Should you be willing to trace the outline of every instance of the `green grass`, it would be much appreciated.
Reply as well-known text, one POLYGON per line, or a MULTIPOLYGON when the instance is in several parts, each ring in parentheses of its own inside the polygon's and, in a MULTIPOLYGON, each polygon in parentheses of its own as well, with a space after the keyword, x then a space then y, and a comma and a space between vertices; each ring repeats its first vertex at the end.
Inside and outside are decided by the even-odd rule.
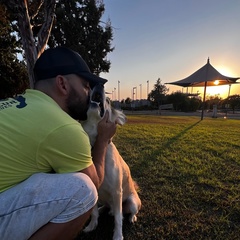
MULTIPOLYGON (((133 177, 138 183, 140 187, 139 195, 143 205, 138 215, 138 221, 133 225, 124 220, 123 228, 124 240, 144 239, 148 240, 173 239, 216 239, 229 240, 239 239, 240 235, 240 120, 206 118, 201 122, 198 117, 185 117, 149 116, 139 115, 137 116, 128 116, 128 124, 118 128, 114 141, 119 151, 130 167, 133 177)), ((77 239, 82 240, 88 239, 111 240, 114 225, 112 217, 105 213, 100 217, 98 228, 90 234, 81 233, 77 239)))

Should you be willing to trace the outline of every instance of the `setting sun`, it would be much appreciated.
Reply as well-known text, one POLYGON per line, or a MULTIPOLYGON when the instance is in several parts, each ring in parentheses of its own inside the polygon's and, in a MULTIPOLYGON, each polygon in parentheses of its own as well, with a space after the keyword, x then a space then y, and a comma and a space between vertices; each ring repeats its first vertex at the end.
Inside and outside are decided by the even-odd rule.
MULTIPOLYGON (((227 85, 218 85, 220 84, 220 80, 215 80, 213 86, 207 86, 206 91, 206 96, 217 96, 223 99, 227 98, 229 93, 232 94, 236 94, 236 90, 234 90, 238 87, 234 85, 236 84, 232 84, 230 87, 227 83, 227 85)), ((229 77, 235 77, 238 75, 236 74, 228 68, 224 66, 217 65, 213 67, 215 67, 217 71, 223 75, 229 77)), ((194 92, 199 92, 201 97, 203 98, 204 87, 201 88, 196 88, 195 87, 194 92)))
MULTIPOLYGON (((219 80, 215 80, 213 84, 217 86, 207 87, 206 91, 206 95, 215 96, 217 95, 218 96, 224 99, 228 97, 229 89, 229 88, 231 89, 232 88, 228 86, 230 85, 226 85, 218 86, 219 82, 219 80)), ((217 66, 216 64, 216 68, 222 75, 230 77, 236 77, 236 73, 235 75, 229 68, 221 66, 217 66)))

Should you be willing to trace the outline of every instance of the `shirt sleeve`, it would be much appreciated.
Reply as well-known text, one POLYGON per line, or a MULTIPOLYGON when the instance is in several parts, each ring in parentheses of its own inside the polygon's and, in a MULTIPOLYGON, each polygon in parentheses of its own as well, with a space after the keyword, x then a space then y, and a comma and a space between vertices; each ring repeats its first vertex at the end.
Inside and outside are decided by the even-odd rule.
POLYGON ((47 136, 40 145, 37 156, 37 164, 40 170, 45 171, 49 171, 53 170, 57 173, 61 173, 74 172, 79 171, 88 167, 93 164, 91 154, 91 148, 89 138, 86 132, 85 132, 80 124, 76 123, 77 124, 70 124, 56 129, 47 136))

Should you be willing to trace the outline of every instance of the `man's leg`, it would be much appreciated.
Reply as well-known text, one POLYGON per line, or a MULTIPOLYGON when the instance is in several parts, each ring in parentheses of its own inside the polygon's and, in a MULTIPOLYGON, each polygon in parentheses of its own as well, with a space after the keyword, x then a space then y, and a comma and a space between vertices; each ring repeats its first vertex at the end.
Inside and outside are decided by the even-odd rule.
MULTIPOLYGON (((33 237, 38 236, 38 232, 44 235, 45 229, 54 237, 54 231, 57 235, 59 230, 61 232, 68 232, 68 227, 71 232, 70 235, 73 236, 79 232, 89 216, 91 211, 97 200, 97 192, 95 186, 87 175, 80 173, 58 174, 50 174, 38 173, 40 174, 35 174, 25 181, 14 187, 0 194, 0 239, 12 239, 25 240, 29 238, 33 235, 33 237)), ((66 236, 61 235, 66 239, 66 236)), ((49 236, 45 239, 50 239, 49 236)))
POLYGON ((29 240, 41 240, 45 239, 52 240, 63 240, 74 239, 77 235, 82 229, 85 223, 88 219, 89 218, 92 211, 92 209, 90 209, 90 210, 81 216, 69 222, 65 223, 51 223, 51 222, 45 225, 32 235, 29 240))

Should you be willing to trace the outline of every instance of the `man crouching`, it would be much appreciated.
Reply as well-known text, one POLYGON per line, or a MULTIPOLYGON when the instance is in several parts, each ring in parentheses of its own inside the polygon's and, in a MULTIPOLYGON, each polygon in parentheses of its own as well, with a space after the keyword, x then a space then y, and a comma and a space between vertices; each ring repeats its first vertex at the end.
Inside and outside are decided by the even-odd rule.
POLYGON ((34 68, 35 82, 34 89, 28 89, 23 95, 0 101, 0 106, 4 105, 0 112, 0 223, 0 239, 16 239, 20 240, 33 239, 65 239, 73 239, 83 227, 98 199, 97 190, 101 185, 104 178, 104 161, 108 144, 116 131, 116 124, 108 121, 108 112, 98 125, 98 135, 91 154, 91 148, 88 136, 78 121, 86 119, 89 103, 90 89, 97 84, 104 84, 106 80, 91 73, 87 65, 80 55, 69 49, 62 47, 46 50, 37 61, 34 68))

